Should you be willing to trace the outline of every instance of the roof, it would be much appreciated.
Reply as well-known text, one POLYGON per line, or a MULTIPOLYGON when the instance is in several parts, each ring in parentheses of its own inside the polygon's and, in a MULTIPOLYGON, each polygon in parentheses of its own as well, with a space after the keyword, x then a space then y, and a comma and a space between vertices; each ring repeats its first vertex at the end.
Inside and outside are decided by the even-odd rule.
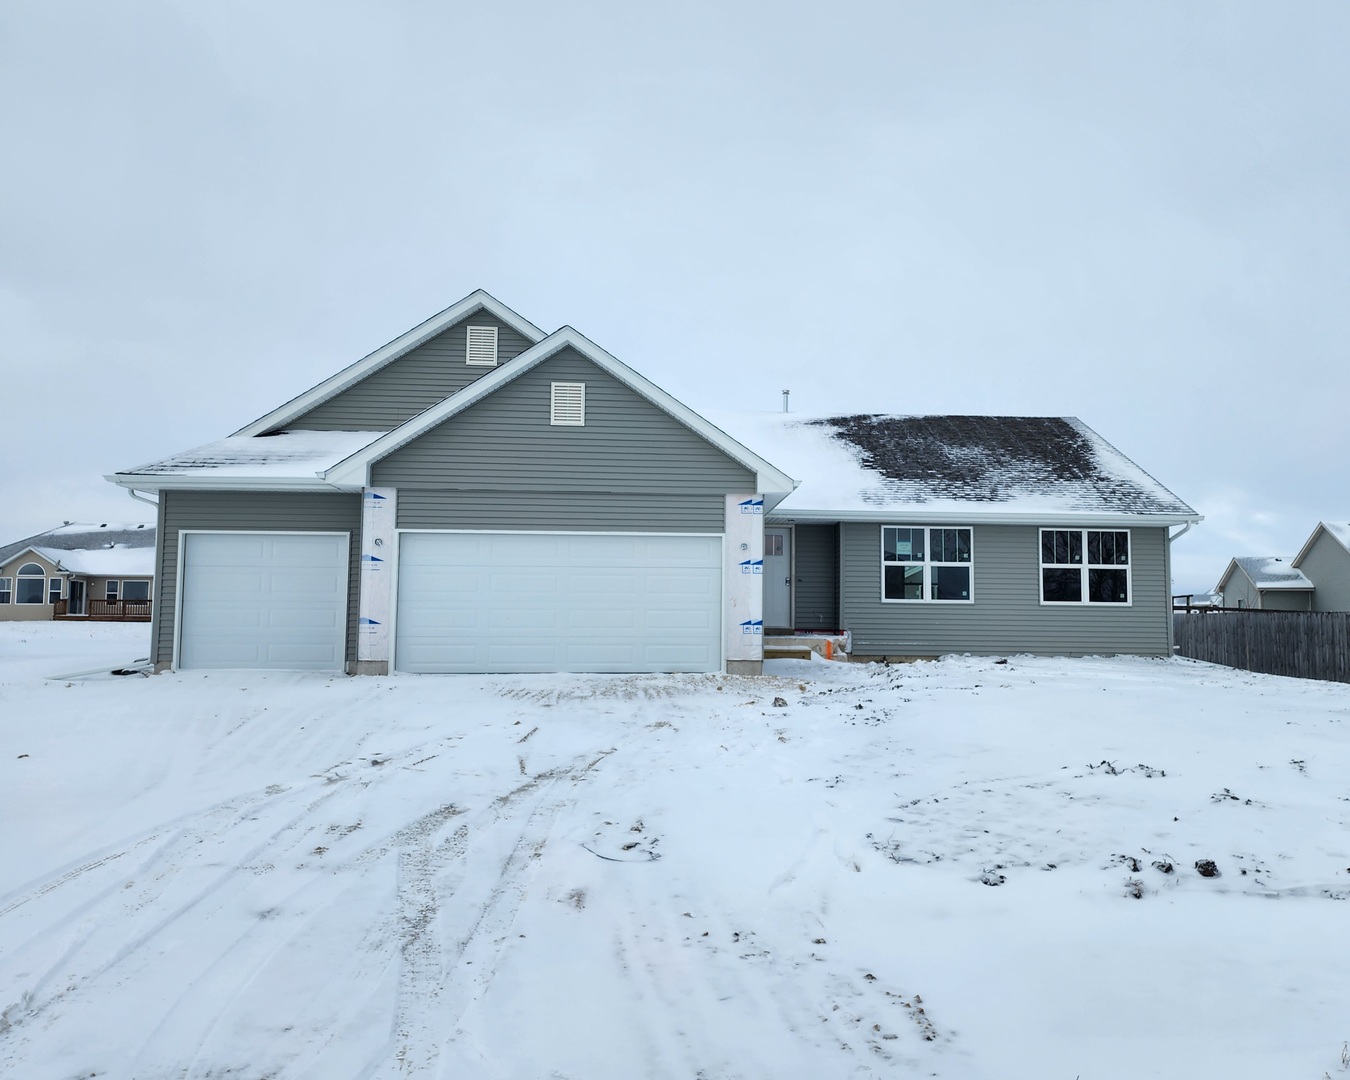
POLYGON ((1350 523, 1321 521, 1292 561, 1293 565, 1297 566, 1301 565, 1305 557, 1322 532, 1326 532, 1344 548, 1350 553, 1350 523))
POLYGON ((153 491, 166 486, 177 488, 238 487, 332 490, 332 486, 321 478, 325 471, 386 434, 381 431, 314 431, 302 430, 262 436, 236 435, 107 477, 116 484, 153 491))
MULTIPOLYGON (((1304 575, 1302 571, 1294 567, 1289 557, 1235 557, 1232 562, 1239 566, 1256 587, 1261 590, 1310 590, 1314 588, 1313 582, 1304 575)), ((1223 581, 1230 575, 1225 573, 1223 581)))
POLYGON ((6 563, 16 555, 30 548, 65 551, 102 549, 115 545, 123 547, 153 549, 155 545, 156 528, 154 524, 136 523, 109 523, 97 524, 69 523, 0 547, 0 564, 6 563))
POLYGON ((35 546, 31 549, 61 569, 75 574, 121 578, 126 577, 154 577, 154 547, 131 547, 119 546, 110 548, 65 550, 35 546))
POLYGON ((885 520, 961 521, 1123 523, 1142 518, 1159 525, 1200 521, 1200 515, 1076 417, 1057 417, 856 415, 813 417, 781 413, 713 414, 711 418, 757 448, 801 480, 800 487, 779 506, 774 517, 790 520, 885 520))

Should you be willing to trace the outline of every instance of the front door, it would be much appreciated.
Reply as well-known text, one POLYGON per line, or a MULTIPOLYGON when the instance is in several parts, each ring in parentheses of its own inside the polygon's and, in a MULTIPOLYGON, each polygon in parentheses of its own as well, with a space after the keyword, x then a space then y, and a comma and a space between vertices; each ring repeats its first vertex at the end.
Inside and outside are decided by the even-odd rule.
POLYGON ((68 582, 68 597, 67 614, 72 615, 86 615, 85 600, 85 594, 86 582, 72 578, 68 582))
POLYGON ((763 589, 763 620, 765 628, 783 629, 792 627, 791 560, 791 530, 784 528, 766 528, 764 532, 763 589))

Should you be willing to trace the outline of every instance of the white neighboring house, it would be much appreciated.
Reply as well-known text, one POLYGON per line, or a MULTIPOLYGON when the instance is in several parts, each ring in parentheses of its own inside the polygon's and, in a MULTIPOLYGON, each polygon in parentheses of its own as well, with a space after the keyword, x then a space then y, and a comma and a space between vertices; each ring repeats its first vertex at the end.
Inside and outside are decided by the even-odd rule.
POLYGON ((1288 557, 1249 557, 1233 557, 1215 589, 1222 596, 1223 607, 1259 610, 1312 611, 1314 584, 1288 557))
POLYGON ((0 621, 46 621, 63 618, 128 621, 149 621, 153 588, 156 527, 151 524, 69 523, 0 547, 0 621))

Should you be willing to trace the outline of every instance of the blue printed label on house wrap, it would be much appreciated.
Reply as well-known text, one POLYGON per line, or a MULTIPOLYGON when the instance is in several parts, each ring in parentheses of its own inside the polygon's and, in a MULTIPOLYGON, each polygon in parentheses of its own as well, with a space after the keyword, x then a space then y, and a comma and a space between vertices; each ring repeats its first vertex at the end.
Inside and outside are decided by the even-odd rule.
POLYGON ((747 620, 740 623, 742 634, 747 635, 758 635, 762 634, 763 623, 762 620, 747 620))
POLYGON ((364 626, 370 626, 372 627, 381 625, 381 623, 368 617, 361 617, 359 621, 359 625, 364 626))
POLYGON ((738 505, 742 514, 762 515, 763 511, 764 501, 762 498, 742 500, 738 505))
POLYGON ((739 562, 740 569, 742 574, 762 574, 763 564, 762 560, 749 559, 739 562))

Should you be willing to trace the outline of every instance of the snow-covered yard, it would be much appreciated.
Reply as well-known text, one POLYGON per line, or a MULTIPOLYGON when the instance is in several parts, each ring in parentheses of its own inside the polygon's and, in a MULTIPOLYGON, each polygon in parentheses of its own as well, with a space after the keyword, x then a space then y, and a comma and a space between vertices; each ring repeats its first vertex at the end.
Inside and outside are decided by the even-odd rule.
POLYGON ((1350 1036, 1350 686, 1258 677, 1183 661, 960 658, 891 668, 777 661, 773 677, 338 677, 244 673, 43 679, 145 654, 146 627, 4 624, 0 639, 0 1074, 22 1080, 232 1078, 788 1078, 936 1076, 950 1078, 1350 1078, 1342 1046, 1350 1036))

